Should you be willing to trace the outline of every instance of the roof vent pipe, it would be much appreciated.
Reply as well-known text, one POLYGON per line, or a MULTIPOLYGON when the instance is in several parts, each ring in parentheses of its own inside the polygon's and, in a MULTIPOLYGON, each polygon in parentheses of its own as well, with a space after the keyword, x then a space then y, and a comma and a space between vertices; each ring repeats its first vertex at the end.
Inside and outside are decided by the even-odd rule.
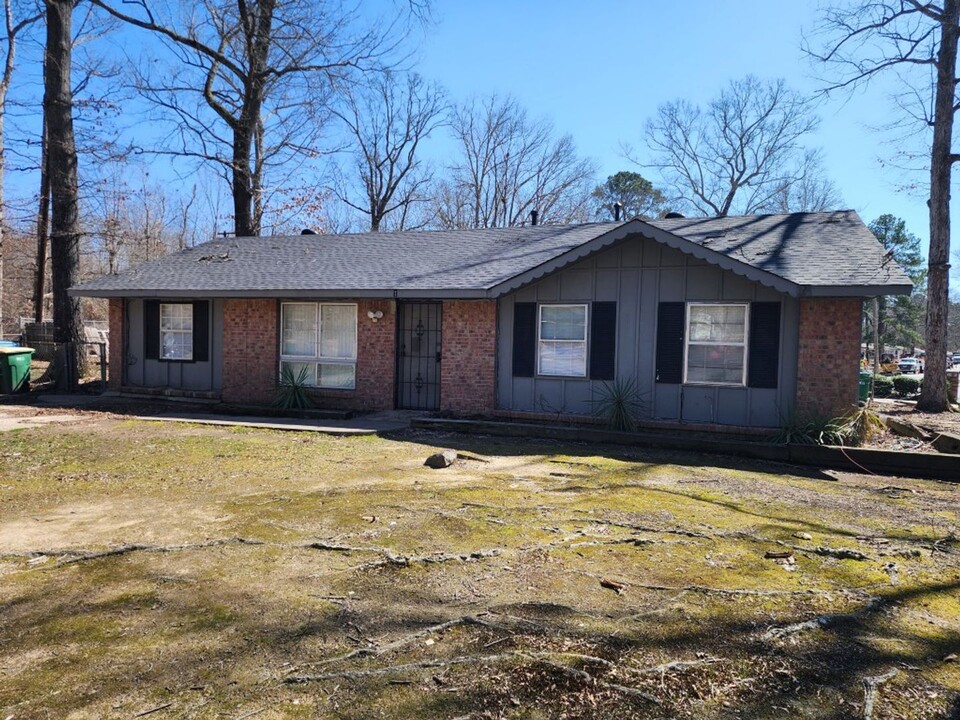
POLYGON ((304 228, 301 232, 301 235, 316 235, 317 233, 313 230, 308 228, 304 228))
POLYGON ((613 207, 614 211, 614 221, 619 222, 621 218, 623 207, 622 203, 616 202, 613 207))
POLYGON ((684 215, 678 212, 669 212, 664 215, 664 219, 684 219, 685 217, 684 215))
POLYGON ((530 212, 531 224, 533 226, 538 226, 538 219, 539 215, 538 210, 535 209, 530 212))

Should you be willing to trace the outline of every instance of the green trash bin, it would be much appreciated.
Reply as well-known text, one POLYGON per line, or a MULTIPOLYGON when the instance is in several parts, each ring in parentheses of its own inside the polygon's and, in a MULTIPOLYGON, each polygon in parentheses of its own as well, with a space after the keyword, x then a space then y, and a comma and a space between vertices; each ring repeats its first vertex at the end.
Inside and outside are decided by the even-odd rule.
POLYGON ((860 370, 859 375, 859 400, 862 402, 866 402, 869 398, 872 382, 872 373, 866 370, 860 370))
POLYGON ((8 394, 27 390, 29 386, 30 367, 34 349, 26 347, 0 347, 0 394, 8 394))

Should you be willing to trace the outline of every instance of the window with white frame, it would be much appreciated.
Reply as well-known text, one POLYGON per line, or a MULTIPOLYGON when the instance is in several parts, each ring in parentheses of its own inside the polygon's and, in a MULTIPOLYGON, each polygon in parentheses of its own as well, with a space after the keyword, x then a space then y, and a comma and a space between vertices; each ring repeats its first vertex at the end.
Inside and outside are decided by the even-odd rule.
POLYGON ((539 306, 538 333, 538 371, 539 375, 574 377, 585 377, 587 357, 587 304, 552 304, 539 306))
POLYGON ((160 349, 160 358, 164 360, 181 360, 188 361, 193 359, 193 303, 161 303, 159 313, 160 349))
POLYGON ((746 376, 746 361, 748 310, 745 304, 688 303, 687 316, 684 383, 698 384, 744 385, 746 376))
POLYGON ((296 378, 303 374, 307 385, 323 388, 342 389, 354 389, 356 378, 357 330, 357 306, 353 304, 292 302, 281 304, 281 372, 288 367, 296 378))

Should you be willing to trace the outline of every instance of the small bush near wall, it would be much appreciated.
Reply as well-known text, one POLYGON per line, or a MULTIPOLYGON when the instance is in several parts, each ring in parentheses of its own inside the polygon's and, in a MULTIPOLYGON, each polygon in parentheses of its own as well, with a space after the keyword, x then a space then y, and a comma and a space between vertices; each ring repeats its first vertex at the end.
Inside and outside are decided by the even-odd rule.
POLYGON ((894 382, 891 378, 879 375, 877 375, 873 380, 874 397, 879 398, 888 398, 893 394, 894 386, 894 382))
POLYGON ((894 376, 892 381, 893 389, 897 395, 904 397, 917 394, 920 390, 921 382, 919 378, 904 375, 894 376))

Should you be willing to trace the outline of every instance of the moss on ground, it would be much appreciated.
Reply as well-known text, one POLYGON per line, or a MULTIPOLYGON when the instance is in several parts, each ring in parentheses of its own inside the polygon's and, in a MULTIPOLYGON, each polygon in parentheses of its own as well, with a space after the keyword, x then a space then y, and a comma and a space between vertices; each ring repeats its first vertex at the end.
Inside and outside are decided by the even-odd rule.
POLYGON ((960 645, 960 550, 947 536, 958 524, 956 486, 842 474, 768 472, 760 465, 675 453, 422 433, 382 438, 345 438, 99 418, 81 425, 44 427, 4 434, 0 457, 0 717, 126 717, 170 703, 158 716, 287 718, 452 717, 484 713, 505 718, 672 717, 726 718, 734 707, 744 716, 830 718, 859 713, 863 678, 897 668, 900 673, 880 690, 881 717, 948 718, 960 710, 960 664, 948 658, 960 645), (458 447, 489 461, 462 460, 444 471, 426 470, 422 459, 442 447, 458 447), (855 549, 868 559, 842 559, 796 549, 793 563, 764 556, 787 546, 855 549), (41 551, 106 549, 130 543, 150 548, 74 563, 75 555, 30 556, 41 551), (384 675, 341 677, 298 685, 283 683, 290 676, 396 668, 384 675), (481 620, 430 632, 423 629, 466 615, 481 620), (651 695, 658 704, 624 693, 624 686, 651 695), (790 627, 817 617, 821 625, 795 630, 790 627), (211 544, 237 537, 258 543, 211 544), (786 628, 784 637, 766 636, 770 628, 786 628), (310 548, 318 542, 354 550, 310 548), (594 684, 564 667, 591 674, 594 684))

